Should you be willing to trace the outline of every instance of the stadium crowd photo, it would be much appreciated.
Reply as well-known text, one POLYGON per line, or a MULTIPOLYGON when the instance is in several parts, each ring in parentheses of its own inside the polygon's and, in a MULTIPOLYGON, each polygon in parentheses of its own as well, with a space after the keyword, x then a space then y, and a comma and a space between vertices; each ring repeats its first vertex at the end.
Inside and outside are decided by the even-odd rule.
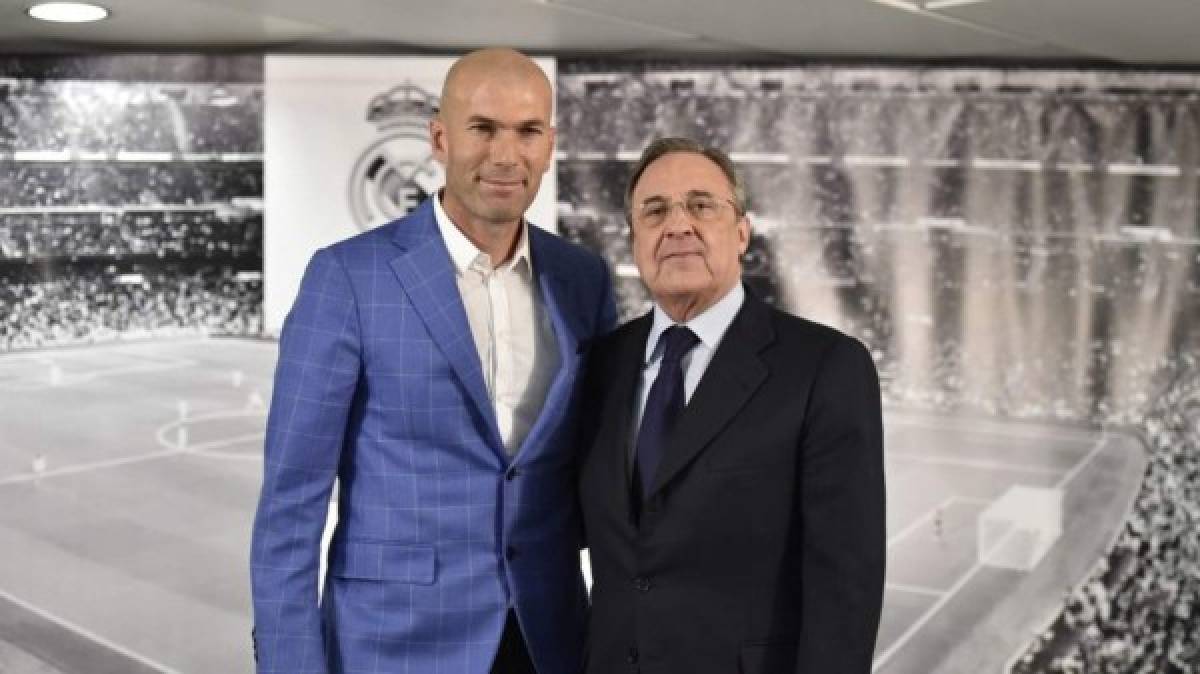
POLYGON ((0 352, 158 336, 202 335, 259 335, 262 330, 262 84, 151 83, 85 79, 12 79, 0 81, 0 306, 6 318, 0 325, 0 352))
MULTIPOLYGON (((608 264, 621 323, 654 307, 634 261, 625 191, 630 172, 647 143, 679 135, 728 152, 745 184, 750 235, 741 263, 746 292, 791 313, 832 326, 862 342, 877 369, 884 404, 887 487, 887 572, 882 621, 871 671, 878 674, 1200 674, 1200 172, 1200 96, 1147 73, 1120 71, 651 61, 559 58, 554 83, 557 233, 599 254, 608 264)), ((261 58, 178 55, 32 59, 0 71, 0 502, 0 548, 23 546, 43 564, 0 564, 0 671, 39 672, 4 646, 60 644, 65 658, 105 664, 96 671, 239 672, 252 668, 246 559, 253 504, 262 485, 264 432, 279 344, 264 314, 264 238, 288 235, 287 223, 265 221, 264 120, 268 97, 261 58), (4 628, 9 615, 56 618, 33 639, 4 628), (116 617, 99 611, 89 593, 98 587, 128 603, 116 617)), ((344 198, 345 180, 326 193, 295 198, 344 198)))

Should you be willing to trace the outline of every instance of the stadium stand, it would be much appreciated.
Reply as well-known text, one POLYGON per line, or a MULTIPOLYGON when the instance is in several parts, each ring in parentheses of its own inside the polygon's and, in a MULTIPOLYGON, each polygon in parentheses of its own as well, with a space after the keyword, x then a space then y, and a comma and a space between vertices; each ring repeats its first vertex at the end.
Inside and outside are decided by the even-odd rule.
POLYGON ((0 162, 0 171, 9 178, 0 185, 0 208, 16 209, 25 206, 48 207, 158 205, 193 206, 247 197, 256 198, 262 195, 261 166, 253 163, 168 162, 119 164, 108 162, 0 162))
POLYGON ((1121 175, 1149 164, 1178 162, 1170 137, 1145 138, 1143 147, 1110 134, 1126 120, 1161 115, 1180 102, 1125 92, 1039 98, 1045 127, 1025 125, 1019 96, 982 92, 900 74, 852 74, 837 84, 834 72, 763 69, 747 77, 717 68, 693 73, 668 65, 658 71, 602 72, 589 68, 561 68, 559 94, 564 142, 559 163, 560 231, 606 256, 618 273, 617 297, 625 319, 648 309, 647 298, 634 273, 622 208, 624 182, 637 152, 651 136, 686 135, 731 151, 748 185, 759 237, 746 261, 747 282, 796 287, 802 294, 832 294, 836 325, 863 340, 878 360, 886 403, 893 408, 981 414, 1131 429, 1144 439, 1150 458, 1140 492, 1110 551, 1083 582, 1068 592, 1058 613, 1011 665, 1011 674, 1193 674, 1200 671, 1200 417, 1200 365, 1196 361, 1196 316, 1200 316, 1200 240, 1173 175, 1121 175), (903 377, 914 367, 899 334, 919 335, 921 377, 903 377), (1003 307, 1034 320, 1016 327, 987 318, 990 311, 1003 307), (625 132, 618 123, 635 98, 645 126, 625 132), (918 312, 898 295, 904 286, 918 296, 918 312), (1105 161, 1121 167, 1106 174, 1105 161))
POLYGON ((1200 367, 1190 356, 1177 363, 1175 379, 1155 401, 1137 427, 1151 458, 1129 517, 1108 555, 1097 564, 1088 578, 1065 597, 1062 612, 1029 646, 1012 668, 1012 674, 1072 674, 1088 672, 1103 674, 1191 674, 1200 668, 1200 506, 1200 367))
POLYGON ((262 329, 262 180, 262 84, 161 83, 7 78, 0 92, 0 286, 0 352, 123 339, 195 334, 258 335, 262 329))
POLYGON ((231 266, 188 262, 141 262, 118 267, 107 262, 76 264, 52 270, 47 276, 34 269, 10 266, 0 267, 0 306, 4 306, 5 319, 0 322, 0 352, 102 342, 120 339, 190 335, 252 335, 261 333, 262 276, 242 274, 231 266))
POLYGON ((260 255, 262 245, 262 216, 255 214, 224 220, 209 210, 124 210, 118 213, 109 211, 17 214, 0 214, 0 259, 48 259, 94 257, 120 258, 135 255, 202 257, 226 255, 236 257, 260 255))

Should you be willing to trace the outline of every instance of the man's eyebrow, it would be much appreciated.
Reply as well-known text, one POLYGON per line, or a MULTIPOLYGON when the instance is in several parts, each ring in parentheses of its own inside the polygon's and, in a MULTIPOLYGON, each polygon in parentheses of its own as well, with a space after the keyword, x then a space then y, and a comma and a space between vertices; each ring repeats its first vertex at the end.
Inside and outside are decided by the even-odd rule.
POLYGON ((659 195, 652 195, 646 197, 639 202, 642 206, 643 205, 656 202, 664 202, 668 200, 667 196, 659 195))
MULTIPOLYGON (((697 196, 712 197, 716 197, 716 194, 706 189, 692 189, 683 194, 683 198, 688 198, 697 196)), ((656 195, 647 196, 639 202, 643 204, 654 201, 665 201, 669 200, 669 197, 665 195, 656 195)))
MULTIPOLYGON (((476 124, 480 123, 500 127, 506 126, 495 119, 474 113, 467 118, 467 124, 476 124)), ((528 128, 535 127, 544 128, 548 126, 547 121, 539 118, 530 118, 530 119, 519 121, 514 126, 518 128, 528 128)))

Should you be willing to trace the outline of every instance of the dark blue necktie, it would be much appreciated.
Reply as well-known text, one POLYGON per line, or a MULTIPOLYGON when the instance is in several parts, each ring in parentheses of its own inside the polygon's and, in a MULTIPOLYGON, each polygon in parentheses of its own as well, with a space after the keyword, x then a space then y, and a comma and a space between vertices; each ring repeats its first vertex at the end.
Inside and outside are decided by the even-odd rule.
POLYGON ((649 391, 642 417, 636 445, 636 457, 633 480, 635 493, 639 493, 642 499, 646 498, 670 438, 670 433, 685 405, 685 388, 681 360, 699 341, 695 334, 685 326, 673 325, 660 336, 660 342, 663 346, 663 354, 657 375, 649 391))

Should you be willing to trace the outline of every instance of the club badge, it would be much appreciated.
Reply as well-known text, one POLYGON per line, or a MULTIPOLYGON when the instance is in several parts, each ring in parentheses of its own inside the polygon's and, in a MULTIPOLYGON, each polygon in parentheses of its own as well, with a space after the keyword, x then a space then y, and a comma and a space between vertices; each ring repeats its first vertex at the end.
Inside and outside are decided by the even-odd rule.
POLYGON ((351 211, 358 227, 363 231, 406 215, 444 183, 444 171, 431 154, 428 127, 429 119, 437 112, 438 98, 407 81, 403 84, 372 98, 367 111, 367 121, 376 127, 380 135, 360 155, 351 174, 348 193, 351 211))

